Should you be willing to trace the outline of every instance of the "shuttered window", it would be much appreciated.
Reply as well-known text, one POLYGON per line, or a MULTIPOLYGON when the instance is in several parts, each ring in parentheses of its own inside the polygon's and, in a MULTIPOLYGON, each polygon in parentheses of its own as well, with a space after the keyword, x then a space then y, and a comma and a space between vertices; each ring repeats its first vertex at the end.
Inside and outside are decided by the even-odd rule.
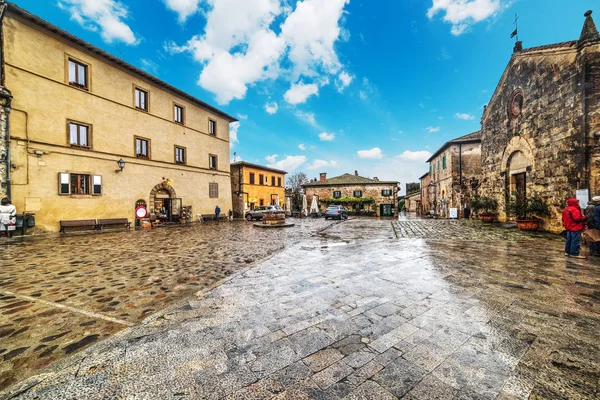
POLYGON ((59 173, 59 195, 93 195, 97 196, 102 195, 102 176, 98 175, 94 175, 71 173, 59 173))
POLYGON ((333 198, 341 198, 341 191, 333 191, 333 198))
POLYGON ((353 194, 353 196, 357 198, 361 198, 363 193, 361 192, 363 191, 354 191, 353 194))
POLYGON ((209 183, 209 197, 212 198, 218 198, 218 183, 209 183))

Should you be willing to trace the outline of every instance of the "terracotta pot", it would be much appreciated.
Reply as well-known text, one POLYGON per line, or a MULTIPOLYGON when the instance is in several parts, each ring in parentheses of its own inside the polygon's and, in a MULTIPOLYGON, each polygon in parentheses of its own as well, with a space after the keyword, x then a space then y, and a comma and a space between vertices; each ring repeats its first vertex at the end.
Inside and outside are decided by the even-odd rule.
POLYGON ((495 219, 495 217, 492 213, 492 215, 488 214, 482 214, 481 216, 480 214, 480 219, 482 222, 489 223, 493 223, 495 219))
POLYGON ((519 230, 526 231, 536 231, 538 230, 540 225, 540 221, 538 220, 517 220, 517 227, 519 230))

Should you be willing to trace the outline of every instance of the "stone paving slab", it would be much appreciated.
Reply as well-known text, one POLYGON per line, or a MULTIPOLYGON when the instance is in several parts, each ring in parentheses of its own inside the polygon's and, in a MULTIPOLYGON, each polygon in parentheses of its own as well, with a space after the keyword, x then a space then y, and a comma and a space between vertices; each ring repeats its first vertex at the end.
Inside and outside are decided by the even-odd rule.
POLYGON ((210 286, 269 257, 276 252, 335 223, 312 219, 296 220, 296 226, 282 231, 260 230, 245 222, 190 224, 169 228, 146 231, 124 231, 99 234, 35 237, 2 241, 0 267, 0 389, 29 375, 36 370, 118 332, 202 289, 210 286))
POLYGON ((254 399, 421 399, 426 398, 455 399, 595 399, 600 395, 600 264, 595 260, 564 259, 561 243, 550 240, 395 240, 391 221, 374 219, 366 237, 360 238, 354 224, 369 224, 350 220, 333 226, 318 237, 306 238, 185 305, 165 310, 164 318, 157 317, 123 331, 0 394, 0 398, 45 399, 159 398, 254 399))

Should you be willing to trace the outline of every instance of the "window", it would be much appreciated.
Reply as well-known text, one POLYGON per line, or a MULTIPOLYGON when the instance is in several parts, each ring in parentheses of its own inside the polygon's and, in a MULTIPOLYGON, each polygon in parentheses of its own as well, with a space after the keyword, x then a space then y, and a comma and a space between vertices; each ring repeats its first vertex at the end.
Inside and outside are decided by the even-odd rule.
POLYGON ((215 169, 215 171, 218 167, 217 162, 217 156, 215 155, 209 155, 209 168, 211 169, 215 169))
POLYGON ((381 195, 387 197, 392 196, 393 192, 393 190, 391 189, 385 189, 381 191, 381 195))
POLYGON ((282 181, 281 177, 278 177, 277 180, 277 186, 281 187, 282 185, 282 181))
POLYGON ((249 174, 250 184, 255 184, 255 173, 251 173, 249 174))
POLYGON ((102 195, 102 177, 98 175, 63 173, 59 173, 59 195, 102 195))
POLYGON ((442 165, 443 169, 446 169, 446 156, 444 155, 442 159, 442 165))
POLYGON ((88 90, 88 84, 87 73, 88 69, 86 65, 69 58, 68 60, 69 78, 69 84, 78 88, 88 90))
POLYGON ((264 185, 264 175, 260 174, 259 175, 259 185, 264 185))
POLYGON ((341 198, 341 191, 333 191, 333 198, 341 198))
POLYGON ((175 163, 180 164, 184 164, 186 163, 185 150, 186 152, 185 148, 181 147, 175 146, 175 163))
POLYGON ((216 122, 212 120, 209 120, 209 134, 214 135, 216 135, 216 122))
POLYGON ((218 183, 209 183, 209 197, 212 198, 218 198, 218 183))
POLYGON ((361 198, 362 196, 362 191, 354 191, 353 194, 353 196, 357 198, 361 198))
POLYGON ((174 106, 174 120, 175 122, 180 124, 184 124, 184 109, 183 107, 176 104, 174 106))
POLYGON ((260 206, 264 206, 264 199, 260 199, 260 206))
POLYGON ((69 122, 69 142, 71 146, 90 147, 89 132, 89 126, 71 122, 69 122))
POLYGON ((147 139, 136 137, 135 140, 135 145, 136 157, 141 158, 149 158, 150 143, 151 142, 147 139))
POLYGON ((273 175, 271 178, 271 186, 275 186, 275 178, 273 175))
POLYGON ((138 88, 135 88, 135 107, 138 109, 145 110, 143 111, 148 111, 148 92, 138 88))

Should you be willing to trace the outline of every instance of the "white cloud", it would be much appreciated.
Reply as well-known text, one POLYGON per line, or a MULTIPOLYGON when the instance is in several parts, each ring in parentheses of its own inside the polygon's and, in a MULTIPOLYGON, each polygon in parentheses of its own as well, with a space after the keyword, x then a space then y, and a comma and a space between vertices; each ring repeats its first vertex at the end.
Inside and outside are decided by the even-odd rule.
POLYGON ((288 156, 281 160, 277 161, 278 155, 274 155, 268 156, 266 158, 269 167, 284 170, 288 172, 292 172, 306 162, 307 159, 306 156, 300 155, 302 156, 288 156))
POLYGON ((140 62, 141 69, 150 74, 155 75, 153 76, 158 76, 158 68, 159 68, 158 64, 150 60, 145 59, 141 59, 140 62))
POLYGON ((344 71, 342 71, 339 75, 337 80, 336 81, 336 87, 338 91, 338 92, 342 93, 346 87, 348 87, 354 79, 353 76, 348 73, 344 71))
POLYGON ((455 116, 455 118, 463 120, 473 120, 475 119, 474 115, 469 114, 465 113, 456 113, 455 116))
POLYGON ((299 144, 298 147, 299 149, 304 151, 305 149, 306 151, 306 146, 303 144, 299 144))
POLYGON ((365 91, 361 90, 359 92, 359 96, 361 100, 366 100, 368 97, 367 93, 365 91))
POLYGON ((272 102, 270 103, 266 103, 264 107, 265 107, 265 111, 269 114, 272 115, 278 112, 278 105, 276 102, 272 102))
POLYGON ((198 11, 199 7, 200 0, 164 0, 166 6, 171 10, 177 13, 178 15, 179 22, 182 23, 190 16, 198 11))
POLYGON ((289 58, 293 65, 293 75, 294 79, 302 75, 309 76, 313 75, 320 70, 331 73, 337 72, 340 66, 334 47, 335 42, 340 38, 341 29, 339 23, 344 11, 345 6, 350 0, 305 0, 297 2, 295 11, 290 14, 281 27, 281 35, 289 46, 289 58))
POLYGON ((428 151, 422 150, 424 151, 411 151, 407 150, 402 153, 396 157, 400 160, 408 161, 413 162, 419 162, 423 163, 428 159, 430 158, 432 154, 428 151))
POLYGON ((322 141, 333 141, 335 138, 335 134, 333 133, 330 134, 326 132, 323 132, 319 134, 319 139, 322 141))
POLYGON ((317 124, 316 120, 315 115, 314 113, 307 112, 303 112, 298 110, 295 114, 297 118, 317 128, 317 124))
POLYGON ((108 43, 119 41, 129 45, 135 45, 139 43, 130 27, 124 22, 129 16, 129 12, 125 5, 116 0, 59 0, 58 4, 60 8, 66 10, 71 14, 71 18, 87 29, 95 31, 99 31, 104 41, 108 43))
POLYGON ((440 131, 440 127, 439 126, 435 127, 429 126, 425 129, 430 133, 434 133, 440 131))
POLYGON ((305 84, 301 81, 295 84, 292 84, 291 88, 284 94, 284 99, 290 104, 295 105, 305 103, 310 96, 314 95, 318 95, 319 87, 317 84, 305 84))
POLYGON ((432 7, 428 9, 427 16, 431 19, 440 12, 445 12, 443 19, 444 21, 452 24, 451 33, 456 36, 460 35, 468 30, 471 25, 484 20, 498 13, 503 7, 502 0, 433 0, 432 7))
POLYGON ((333 160, 329 161, 317 159, 318 160, 314 160, 311 164, 306 167, 306 169, 311 170, 327 168, 336 168, 339 166, 337 162, 333 160))
MULTIPOLYGON (((345 7, 349 0, 311 0, 297 1, 295 10, 286 2, 279 0, 206 0, 206 25, 202 33, 193 37, 184 46, 170 42, 164 46, 171 54, 188 52, 203 66, 198 83, 203 88, 215 94, 219 104, 226 104, 235 99, 245 98, 248 86, 271 79, 285 77, 296 83, 303 76, 314 80, 322 86, 328 82, 327 76, 335 76, 341 67, 334 46, 341 37, 341 22, 345 7)), ((193 0, 168 0, 182 3, 182 10, 191 10, 191 6, 187 7, 193 0)), ((306 98, 315 93, 314 86, 306 98)), ((296 101, 301 102, 302 95, 296 101)))
POLYGON ((247 114, 243 114, 239 113, 237 115, 240 120, 246 120, 248 119, 248 115, 247 114))
POLYGON ((381 149, 377 147, 374 148, 369 150, 361 150, 357 152, 358 157, 362 159, 382 159, 383 155, 381 149))
POLYGON ((233 148, 235 144, 239 142, 238 137, 238 130, 240 126, 241 125, 239 121, 238 121, 230 123, 229 137, 230 135, 230 148, 233 148))

